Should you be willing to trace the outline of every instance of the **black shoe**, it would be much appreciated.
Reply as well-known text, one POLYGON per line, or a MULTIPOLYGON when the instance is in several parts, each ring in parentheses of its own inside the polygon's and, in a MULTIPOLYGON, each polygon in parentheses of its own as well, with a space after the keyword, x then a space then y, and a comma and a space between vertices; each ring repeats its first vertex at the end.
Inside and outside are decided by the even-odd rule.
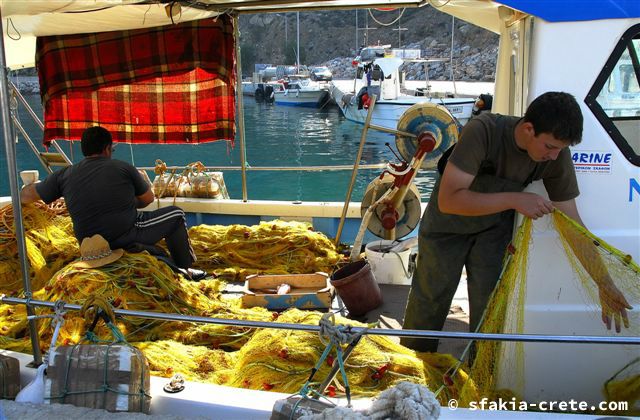
POLYGON ((193 281, 199 281, 207 277, 208 275, 206 271, 197 269, 189 268, 185 271, 187 271, 188 278, 193 281))

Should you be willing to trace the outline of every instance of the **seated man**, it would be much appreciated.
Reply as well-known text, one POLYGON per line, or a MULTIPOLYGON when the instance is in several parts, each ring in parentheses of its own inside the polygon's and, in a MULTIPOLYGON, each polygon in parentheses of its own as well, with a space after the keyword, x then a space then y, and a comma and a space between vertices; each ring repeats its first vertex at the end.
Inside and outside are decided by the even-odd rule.
POLYGON ((189 268, 196 259, 188 237, 184 211, 174 205, 149 212, 138 212, 137 208, 143 208, 153 202, 154 195, 149 185, 135 167, 125 162, 111 159, 113 149, 112 136, 105 128, 95 126, 84 130, 81 141, 81 149, 85 158, 78 163, 64 168, 47 177, 43 182, 25 186, 21 192, 21 202, 26 204, 41 200, 48 204, 59 198, 64 198, 73 223, 75 236, 80 243, 82 239, 98 234, 106 239, 112 249, 123 248, 129 251, 149 250, 153 255, 165 254, 154 245, 164 238, 173 261, 168 261, 171 266, 178 269, 193 280, 199 280, 206 276, 205 272, 189 268))

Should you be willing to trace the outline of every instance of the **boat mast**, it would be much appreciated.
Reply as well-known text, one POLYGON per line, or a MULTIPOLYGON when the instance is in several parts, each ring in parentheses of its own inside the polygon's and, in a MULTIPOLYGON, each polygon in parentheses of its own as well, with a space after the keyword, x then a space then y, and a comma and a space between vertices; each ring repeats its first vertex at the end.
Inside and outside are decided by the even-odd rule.
MULTIPOLYGON (((26 308, 28 317, 36 314, 29 302, 32 297, 31 285, 27 257, 22 211, 18 188, 18 177, 15 144, 13 140, 13 126, 11 117, 8 84, 4 38, 0 42, 0 105, 1 109, 6 159, 9 176, 9 183, 12 201, 15 228, 15 232, 23 282, 24 294, 27 301, 26 308)), ((36 319, 29 319, 29 328, 35 367, 42 364, 42 360, 36 323, 36 319)), ((4 33, 2 22, 0 15, 0 32, 4 33)))
POLYGON ((243 103, 242 82, 242 75, 241 56, 240 43, 239 22, 237 14, 233 14, 234 38, 236 57, 236 71, 237 75, 236 80, 236 89, 237 107, 236 116, 238 124, 238 131, 241 165, 242 198, 245 203, 248 199, 246 172, 246 159, 245 136, 244 111, 243 103))
POLYGON ((297 16, 296 15, 297 21, 297 34, 296 38, 297 42, 296 51, 296 73, 300 73, 300 49, 299 51, 300 43, 300 39, 299 22, 300 24, 299 16, 299 12, 296 12, 297 16))

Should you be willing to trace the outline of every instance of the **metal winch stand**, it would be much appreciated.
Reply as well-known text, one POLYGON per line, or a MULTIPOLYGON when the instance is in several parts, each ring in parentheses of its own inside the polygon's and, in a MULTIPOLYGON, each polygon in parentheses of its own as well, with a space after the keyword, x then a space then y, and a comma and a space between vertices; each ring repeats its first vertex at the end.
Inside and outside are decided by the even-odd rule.
POLYGON ((354 242, 351 254, 351 261, 357 260, 366 228, 379 237, 392 240, 407 235, 417 226, 421 215, 420 196, 413 182, 419 169, 432 169, 444 151, 457 141, 458 127, 456 120, 443 106, 427 102, 410 107, 399 119, 397 130, 370 123, 377 96, 372 95, 361 138, 360 144, 336 237, 335 244, 339 242, 365 141, 369 128, 395 135, 397 148, 404 160, 398 164, 389 164, 380 176, 369 185, 362 202, 361 213, 362 221, 354 242))

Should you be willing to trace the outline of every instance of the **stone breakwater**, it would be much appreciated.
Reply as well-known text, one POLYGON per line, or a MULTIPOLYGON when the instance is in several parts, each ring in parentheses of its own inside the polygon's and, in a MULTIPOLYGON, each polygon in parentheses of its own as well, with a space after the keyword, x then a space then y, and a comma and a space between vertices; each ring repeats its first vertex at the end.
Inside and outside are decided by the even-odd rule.
MULTIPOLYGON (((495 78, 495 73, 497 53, 497 46, 487 49, 472 48, 467 46, 459 48, 454 48, 453 63, 453 69, 454 79, 460 81, 474 81, 493 82, 495 78)), ((422 56, 431 59, 440 59, 444 61, 431 63, 405 62, 400 70, 405 73, 406 80, 424 80, 428 71, 428 80, 451 80, 450 48, 436 43, 424 50, 422 56)), ((353 58, 349 57, 336 57, 321 64, 330 68, 335 79, 352 79, 355 74, 355 68, 352 64, 353 58)), ((419 45, 410 45, 406 48, 419 48, 419 45)))
POLYGON ((39 84, 38 77, 30 76, 26 77, 20 76, 22 77, 11 77, 10 80, 17 86, 19 91, 24 94, 39 94, 40 90, 39 89, 39 84))

